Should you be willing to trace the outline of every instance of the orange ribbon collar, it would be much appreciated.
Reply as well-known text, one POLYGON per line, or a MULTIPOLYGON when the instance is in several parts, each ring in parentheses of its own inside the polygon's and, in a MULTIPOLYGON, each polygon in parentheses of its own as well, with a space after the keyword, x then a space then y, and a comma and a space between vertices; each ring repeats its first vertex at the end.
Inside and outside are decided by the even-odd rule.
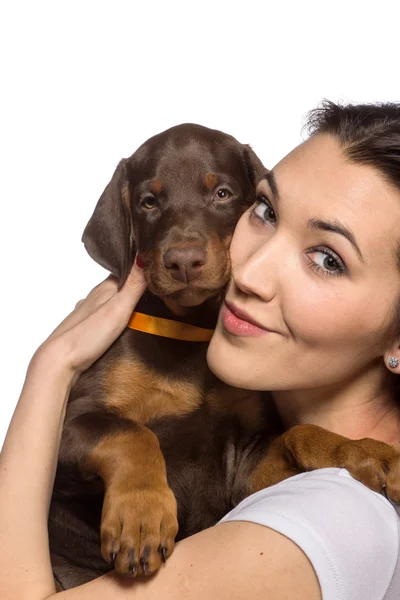
POLYGON ((134 312, 127 326, 129 328, 139 331, 168 338, 186 341, 209 342, 215 330, 207 329, 184 323, 172 320, 152 316, 137 312, 134 312))

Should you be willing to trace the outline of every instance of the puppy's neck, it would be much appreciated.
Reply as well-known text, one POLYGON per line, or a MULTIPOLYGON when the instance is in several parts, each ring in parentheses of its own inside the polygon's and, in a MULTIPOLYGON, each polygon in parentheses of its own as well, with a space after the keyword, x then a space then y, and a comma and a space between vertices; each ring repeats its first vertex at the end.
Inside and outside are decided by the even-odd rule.
POLYGON ((181 305, 177 301, 170 299, 167 298, 163 300, 163 301, 169 310, 177 317, 183 317, 187 315, 190 311, 190 307, 185 307, 181 305))
POLYGON ((215 329, 218 316, 218 311, 220 302, 219 298, 214 297, 207 300, 200 305, 193 307, 184 307, 174 300, 164 300, 147 291, 137 304, 136 311, 144 313, 153 316, 175 320, 205 328, 215 329))

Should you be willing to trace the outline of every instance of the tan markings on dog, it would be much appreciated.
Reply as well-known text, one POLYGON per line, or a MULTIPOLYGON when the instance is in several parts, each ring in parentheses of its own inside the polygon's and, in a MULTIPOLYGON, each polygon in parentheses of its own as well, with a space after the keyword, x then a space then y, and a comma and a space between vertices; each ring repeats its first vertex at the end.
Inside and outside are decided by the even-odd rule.
POLYGON ((207 189, 211 191, 213 189, 214 189, 217 184, 218 179, 216 175, 216 174, 210 172, 206 174, 205 182, 207 189))
POLYGON ((207 254, 208 260, 203 271, 208 280, 213 283, 213 287, 220 288, 227 283, 230 275, 230 265, 229 246, 230 240, 226 238, 222 240, 216 236, 210 238, 207 247, 207 254))
POLYGON ((231 234, 227 236, 223 239, 223 244, 226 249, 229 249, 233 235, 231 234))
POLYGON ((283 441, 283 436, 279 436, 272 441, 266 453, 257 463, 254 469, 247 480, 247 492, 250 494, 275 484, 299 473, 300 471, 291 460, 287 458, 287 453, 283 441))
POLYGON ((202 392, 200 387, 193 383, 170 379, 161 376, 149 367, 137 360, 122 360, 113 365, 106 375, 105 386, 107 405, 118 412, 122 417, 130 419, 139 423, 145 423, 151 420, 169 416, 181 416, 191 412, 199 406, 202 400, 202 392))
MULTIPOLYGON (((115 566, 119 572, 128 575, 130 571, 130 561, 129 548, 135 548, 135 561, 148 548, 146 561, 148 574, 155 572, 161 565, 160 544, 167 548, 167 558, 173 550, 175 537, 178 531, 177 504, 174 494, 168 485, 165 460, 156 435, 145 426, 132 424, 132 429, 109 434, 100 440, 87 457, 87 466, 101 477, 105 484, 105 492, 101 520, 101 552, 105 561, 110 562, 110 558, 117 548, 115 566)), ((139 562, 138 569, 139 575, 144 573, 139 562)))
POLYGON ((157 180, 153 180, 150 185, 150 191, 154 193, 155 194, 160 194, 162 190, 162 186, 161 182, 157 180))
POLYGON ((221 382, 217 382, 215 386, 207 393, 206 402, 214 409, 227 415, 238 419, 242 426, 250 430, 257 430, 261 428, 263 424, 263 414, 261 394, 260 393, 231 387, 221 382))
POLYGON ((126 479, 127 475, 135 471, 135 484, 138 488, 144 481, 148 484, 149 477, 153 477, 153 485, 160 482, 154 479, 165 475, 165 465, 156 435, 145 426, 133 424, 134 429, 130 431, 121 431, 109 434, 100 439, 87 458, 87 466, 102 477, 104 482, 111 483, 117 479, 121 483, 125 481, 128 487, 131 483, 131 479, 126 479), (151 457, 151 465, 155 467, 149 473, 142 467, 149 464, 149 457, 151 457))

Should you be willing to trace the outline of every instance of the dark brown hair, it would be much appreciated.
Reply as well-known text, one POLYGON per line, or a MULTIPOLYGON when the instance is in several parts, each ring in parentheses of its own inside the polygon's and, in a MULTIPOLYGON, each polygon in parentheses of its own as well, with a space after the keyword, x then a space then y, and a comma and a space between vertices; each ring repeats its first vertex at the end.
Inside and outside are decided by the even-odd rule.
POLYGON ((321 105, 309 113, 305 127, 310 135, 325 133, 333 135, 339 141, 346 156, 351 160, 357 163, 370 165, 378 169, 383 176, 400 191, 400 103, 361 104, 357 105, 347 104, 338 104, 325 100, 321 105))

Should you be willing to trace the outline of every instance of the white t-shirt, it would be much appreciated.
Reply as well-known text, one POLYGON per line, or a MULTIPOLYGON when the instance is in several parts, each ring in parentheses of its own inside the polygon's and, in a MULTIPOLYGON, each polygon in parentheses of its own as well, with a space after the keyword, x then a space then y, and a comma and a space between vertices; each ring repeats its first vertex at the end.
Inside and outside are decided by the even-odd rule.
POLYGON ((281 533, 296 543, 308 557, 314 568, 320 584, 323 600, 400 600, 400 506, 396 507, 380 494, 373 492, 351 477, 346 469, 325 468, 292 477, 276 485, 253 494, 244 500, 220 521, 250 521, 267 526, 281 533))

